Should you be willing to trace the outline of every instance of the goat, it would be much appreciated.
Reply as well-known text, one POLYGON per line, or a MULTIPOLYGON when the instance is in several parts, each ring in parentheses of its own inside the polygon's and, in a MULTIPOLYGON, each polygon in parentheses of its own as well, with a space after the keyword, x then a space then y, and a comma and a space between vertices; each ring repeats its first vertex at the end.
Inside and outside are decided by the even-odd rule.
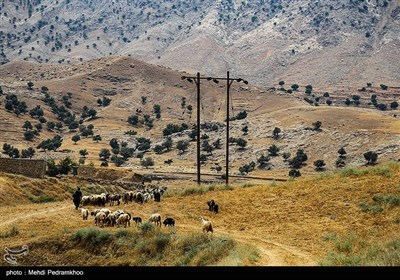
POLYGON ((207 201, 207 204, 209 208, 209 211, 213 211, 213 206, 215 205, 215 201, 212 199, 209 201, 207 201))
POLYGON ((174 226, 175 224, 175 220, 172 218, 166 218, 163 222, 163 223, 165 227, 168 226, 174 226))
POLYGON ((214 213, 218 213, 219 208, 218 204, 214 204, 213 208, 212 209, 212 210, 214 213))
POLYGON ((161 215, 158 213, 154 213, 156 214, 152 214, 149 219, 148 221, 156 224, 157 227, 157 224, 160 228, 161 226, 161 215))
POLYGON ((213 229, 212 222, 208 220, 205 220, 201 215, 200 220, 202 224, 202 231, 206 233, 210 232, 213 233, 213 229))
POLYGON ((85 208, 81 208, 81 211, 83 220, 87 220, 89 215, 89 210, 85 208))
POLYGON ((161 197, 161 193, 159 191, 155 191, 153 192, 154 196, 154 200, 157 202, 160 202, 161 197))

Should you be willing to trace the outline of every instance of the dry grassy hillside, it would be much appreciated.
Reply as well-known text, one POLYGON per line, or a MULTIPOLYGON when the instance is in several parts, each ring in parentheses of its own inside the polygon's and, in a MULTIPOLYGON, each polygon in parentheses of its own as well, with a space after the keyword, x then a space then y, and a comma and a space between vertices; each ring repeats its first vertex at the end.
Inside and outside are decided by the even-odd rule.
MULTIPOLYGON (((325 173, 319 176, 297 179, 292 181, 262 185, 235 185, 230 187, 213 185, 182 189, 170 188, 159 203, 151 201, 142 205, 136 203, 109 207, 113 210, 123 209, 146 220, 151 213, 159 212, 163 217, 173 217, 176 221, 175 229, 161 228, 157 229, 145 224, 139 227, 132 225, 126 229, 108 228, 95 229, 91 218, 87 221, 83 220, 69 199, 53 202, 19 204, 18 200, 26 200, 26 195, 19 190, 35 184, 35 180, 0 176, 5 183, 13 204, 1 207, 2 217, 0 224, 0 247, 17 248, 27 244, 30 255, 17 258, 20 265, 171 265, 253 265, 257 266, 280 265, 377 265, 382 266, 399 265, 399 224, 400 166, 394 162, 383 165, 360 169, 348 168, 336 173, 325 173), (207 238, 201 234, 199 215, 212 220, 214 227, 213 237, 207 238), (212 198, 220 205, 219 214, 209 213, 206 201, 212 198), (213 250, 205 250, 207 246, 213 250)), ((70 195, 68 185, 55 180, 51 186, 62 186, 59 192, 70 195)), ((83 184, 84 195, 95 191, 93 184, 83 184)), ((44 194, 50 196, 55 194, 41 183, 44 194)), ((2 258, 2 265, 7 265, 2 258)))

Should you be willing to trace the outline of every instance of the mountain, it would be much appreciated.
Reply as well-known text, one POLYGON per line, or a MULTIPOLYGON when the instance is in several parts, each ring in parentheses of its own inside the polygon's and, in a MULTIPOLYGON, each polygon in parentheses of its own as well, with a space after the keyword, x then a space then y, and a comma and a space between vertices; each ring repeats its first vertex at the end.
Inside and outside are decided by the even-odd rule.
POLYGON ((65 1, 45 0, 12 0, 2 2, 0 13, 0 63, 19 60, 68 64, 113 55, 128 55, 145 62, 191 73, 200 72, 207 76, 222 76, 228 71, 255 84, 269 87, 281 80, 291 83, 331 86, 342 85, 362 86, 366 83, 387 84, 395 86, 400 78, 400 64, 399 57, 400 7, 398 1, 382 0, 335 0, 321 1, 301 0, 239 1, 229 0, 213 1, 209 0, 179 1, 149 1, 69 0, 65 1))

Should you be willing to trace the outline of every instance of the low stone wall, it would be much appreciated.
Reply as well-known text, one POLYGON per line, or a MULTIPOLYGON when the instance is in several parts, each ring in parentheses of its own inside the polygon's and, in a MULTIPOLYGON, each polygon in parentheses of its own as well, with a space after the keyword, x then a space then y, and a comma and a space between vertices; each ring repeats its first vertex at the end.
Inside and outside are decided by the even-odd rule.
POLYGON ((18 174, 34 178, 44 178, 46 169, 46 161, 39 159, 20 159, 4 158, 0 158, 0 171, 2 172, 9 173, 18 174))

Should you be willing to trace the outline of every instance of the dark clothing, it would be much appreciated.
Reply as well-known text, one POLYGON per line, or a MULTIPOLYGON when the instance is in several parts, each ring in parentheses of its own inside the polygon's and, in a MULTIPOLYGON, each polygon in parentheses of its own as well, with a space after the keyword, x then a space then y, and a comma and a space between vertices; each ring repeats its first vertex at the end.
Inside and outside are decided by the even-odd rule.
POLYGON ((74 192, 73 197, 73 202, 76 208, 77 209, 78 209, 82 196, 82 191, 81 193, 80 189, 78 189, 74 192))

